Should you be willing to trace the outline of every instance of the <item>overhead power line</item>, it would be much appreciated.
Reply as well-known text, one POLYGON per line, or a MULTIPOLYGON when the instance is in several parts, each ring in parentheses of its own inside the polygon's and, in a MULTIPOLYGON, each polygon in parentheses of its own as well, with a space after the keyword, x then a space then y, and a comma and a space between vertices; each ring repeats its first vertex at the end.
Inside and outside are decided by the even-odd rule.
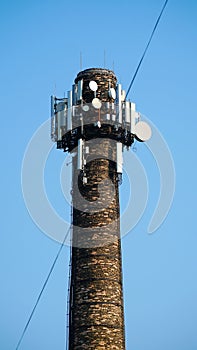
POLYGON ((26 332, 33 316, 35 312, 39 302, 47 284, 50 277, 53 271, 57 261, 59 257, 65 243, 67 237, 70 230, 70 227, 69 227, 64 238, 63 242, 62 242, 60 247, 52 264, 48 274, 43 285, 41 290, 39 294, 35 304, 30 315, 22 333, 20 338, 16 347, 16 350, 18 350, 26 332))
POLYGON ((163 13, 166 6, 168 2, 168 0, 166 0, 158 17, 154 27, 152 31, 151 35, 146 46, 141 58, 137 67, 134 74, 129 86, 126 95, 126 99, 128 95, 134 82, 141 65, 143 61, 147 51, 149 47, 153 37, 158 25, 163 13))

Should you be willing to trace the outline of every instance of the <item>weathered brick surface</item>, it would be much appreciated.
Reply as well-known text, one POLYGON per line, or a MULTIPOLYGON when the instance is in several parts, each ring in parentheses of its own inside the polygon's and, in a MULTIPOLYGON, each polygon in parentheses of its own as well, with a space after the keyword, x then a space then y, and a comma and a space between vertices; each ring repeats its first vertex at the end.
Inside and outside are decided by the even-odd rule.
POLYGON ((83 100, 87 103, 91 103, 93 98, 94 98, 94 92, 89 89, 89 83, 92 79, 93 80, 98 84, 97 97, 98 98, 105 102, 110 101, 108 92, 109 90, 109 81, 110 83, 110 87, 111 87, 115 88, 117 80, 115 74, 111 71, 102 69, 98 69, 92 68, 94 69, 88 69, 84 71, 80 72, 75 80, 76 84, 79 80, 83 79, 83 100))
MULTIPOLYGON (((70 349, 114 349, 125 350, 124 337, 124 321, 123 308, 122 285, 121 258, 121 253, 119 223, 119 209, 118 186, 117 181, 114 179, 115 195, 108 207, 94 213, 86 212, 88 204, 96 197, 98 198, 97 187, 98 183, 104 179, 113 180, 113 175, 109 174, 109 169, 113 165, 104 158, 102 162, 95 160, 91 163, 87 172, 88 186, 82 184, 82 181, 77 179, 81 192, 88 201, 84 203, 80 210, 73 209, 73 220, 76 226, 73 227, 73 240, 76 246, 72 250, 72 285, 71 289, 72 299, 71 312, 72 320, 70 323, 70 349), (100 172, 95 170, 101 166, 106 168, 100 172)), ((108 197, 108 187, 105 188, 105 197, 108 197)), ((73 191, 73 197, 76 201, 75 194, 73 191)))

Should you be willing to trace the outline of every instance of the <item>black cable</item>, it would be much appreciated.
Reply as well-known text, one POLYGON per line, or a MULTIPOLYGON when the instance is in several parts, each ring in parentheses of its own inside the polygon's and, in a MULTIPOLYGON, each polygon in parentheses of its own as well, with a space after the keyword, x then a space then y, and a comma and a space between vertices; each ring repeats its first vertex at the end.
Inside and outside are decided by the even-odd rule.
POLYGON ((161 18, 165 8, 168 2, 168 0, 166 0, 163 6, 159 16, 152 31, 151 35, 147 44, 141 58, 134 74, 130 84, 127 91, 126 95, 126 99, 128 95, 134 82, 140 67, 147 51, 150 44, 152 40, 154 34, 161 18))
POLYGON ((31 320, 39 302, 42 295, 47 284, 51 274, 53 270, 61 252, 67 237, 70 230, 70 227, 69 227, 64 238, 63 242, 62 242, 60 247, 54 260, 49 272, 41 290, 38 297, 36 302, 34 306, 26 324, 20 338, 16 347, 16 350, 18 350, 24 336, 26 332, 31 320))

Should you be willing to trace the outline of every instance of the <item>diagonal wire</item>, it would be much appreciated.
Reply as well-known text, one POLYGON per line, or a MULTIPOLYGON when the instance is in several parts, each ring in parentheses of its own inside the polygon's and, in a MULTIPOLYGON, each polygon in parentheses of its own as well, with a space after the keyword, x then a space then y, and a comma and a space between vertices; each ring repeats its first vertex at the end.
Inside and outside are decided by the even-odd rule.
POLYGON ((149 47, 155 32, 161 18, 165 8, 168 2, 168 0, 166 0, 158 17, 154 27, 152 31, 151 35, 146 46, 141 58, 135 72, 129 86, 126 95, 126 99, 128 95, 134 82, 140 67, 143 61, 147 51, 149 47))
POLYGON ((19 340, 16 347, 16 350, 18 350, 26 332, 36 309, 42 295, 50 277, 52 273, 58 259, 62 250, 69 232, 70 228, 70 226, 67 231, 63 241, 52 264, 46 279, 39 294, 35 304, 30 315, 26 324, 19 340))

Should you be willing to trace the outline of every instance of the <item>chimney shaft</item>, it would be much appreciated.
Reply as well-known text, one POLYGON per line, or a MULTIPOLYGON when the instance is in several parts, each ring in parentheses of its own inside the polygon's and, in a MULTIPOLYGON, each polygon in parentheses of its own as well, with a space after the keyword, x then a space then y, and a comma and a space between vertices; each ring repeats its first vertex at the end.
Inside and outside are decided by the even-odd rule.
MULTIPOLYGON (((121 249, 119 217, 119 193, 116 161, 117 157, 116 141, 106 138, 91 139, 84 144, 88 150, 83 177, 77 166, 77 154, 73 158, 73 237, 70 294, 69 333, 69 350, 82 349, 103 349, 125 350, 124 320, 123 301, 122 274, 121 249), (84 183, 84 175, 86 180, 84 183)), ((89 69, 78 74, 75 83, 83 79, 83 100, 88 104, 94 97, 94 92, 89 89, 88 85, 90 81, 95 81, 98 86, 96 97, 105 102, 110 100, 108 93, 109 88, 116 88, 116 78, 113 72, 103 69, 89 69)), ((95 127, 90 123, 88 133, 95 133, 95 127)))

